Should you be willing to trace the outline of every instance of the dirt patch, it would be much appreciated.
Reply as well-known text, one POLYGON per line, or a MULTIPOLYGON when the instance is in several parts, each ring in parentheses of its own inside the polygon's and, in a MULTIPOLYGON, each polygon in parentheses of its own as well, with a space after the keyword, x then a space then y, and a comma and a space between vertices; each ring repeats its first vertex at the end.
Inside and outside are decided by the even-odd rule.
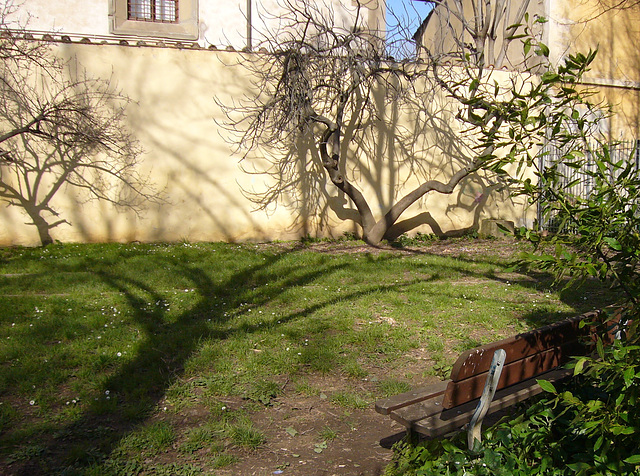
POLYGON ((274 406, 258 414, 252 419, 255 425, 263 431, 267 439, 266 445, 253 453, 241 455, 241 462, 216 472, 221 475, 270 475, 274 474, 307 475, 381 475, 392 456, 391 445, 403 436, 403 427, 376 413, 372 408, 346 411, 318 397, 285 397, 278 399, 274 406))

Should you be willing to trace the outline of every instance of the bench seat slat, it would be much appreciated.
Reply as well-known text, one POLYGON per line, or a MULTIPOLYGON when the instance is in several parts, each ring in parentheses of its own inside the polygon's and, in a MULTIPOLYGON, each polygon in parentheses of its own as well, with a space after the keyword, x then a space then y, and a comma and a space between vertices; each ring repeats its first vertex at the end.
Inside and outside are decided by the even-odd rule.
MULTIPOLYGON (((477 405, 477 399, 449 410, 443 409, 442 402, 443 393, 437 397, 418 402, 412 405, 399 408, 390 412, 390 417, 410 429, 430 437, 442 436, 459 428, 468 423, 477 405)), ((507 388, 497 391, 491 403, 488 413, 490 414, 518 403, 542 392, 542 390, 535 380, 540 379, 556 381, 572 375, 572 370, 564 369, 556 369, 538 376, 534 379, 529 379, 507 388)))
POLYGON ((411 391, 396 395, 376 402, 375 407, 376 411, 384 415, 388 415, 394 410, 420 402, 429 399, 439 397, 442 401, 442 395, 445 391, 447 387, 448 381, 442 381, 435 384, 417 388, 411 391))

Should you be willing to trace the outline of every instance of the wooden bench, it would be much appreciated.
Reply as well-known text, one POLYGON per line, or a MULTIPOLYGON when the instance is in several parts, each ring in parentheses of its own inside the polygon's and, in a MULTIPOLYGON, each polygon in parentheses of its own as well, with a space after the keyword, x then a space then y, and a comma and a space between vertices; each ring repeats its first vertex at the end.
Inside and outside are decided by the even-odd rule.
MULTIPOLYGON (((514 337, 463 352, 453 366, 449 380, 420 388, 376 402, 375 407, 376 411, 400 423, 410 430, 429 437, 443 436, 456 430, 471 422, 468 440, 471 448, 475 439, 480 440, 480 427, 484 416, 509 407, 542 392, 537 380, 542 379, 554 382, 572 375, 572 371, 561 367, 572 356, 584 355, 592 351, 593 346, 587 343, 595 341, 595 327, 579 325, 582 321, 588 323, 600 320, 600 312, 594 311, 518 335, 514 337)), ((612 341, 613 335, 612 330, 605 335, 605 340, 612 341)))

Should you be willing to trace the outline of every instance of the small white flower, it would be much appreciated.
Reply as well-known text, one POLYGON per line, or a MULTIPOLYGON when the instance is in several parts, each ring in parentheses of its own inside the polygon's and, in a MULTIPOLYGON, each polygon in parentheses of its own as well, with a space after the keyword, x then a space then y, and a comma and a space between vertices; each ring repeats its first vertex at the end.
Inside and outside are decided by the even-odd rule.
POLYGON ((35 400, 30 400, 29 404, 32 406, 35 405, 35 400))
POLYGON ((110 390, 106 390, 105 393, 105 395, 109 395, 110 394, 110 390))
POLYGON ((120 353, 119 351, 117 354, 118 357, 121 357, 122 355, 121 351, 120 353))

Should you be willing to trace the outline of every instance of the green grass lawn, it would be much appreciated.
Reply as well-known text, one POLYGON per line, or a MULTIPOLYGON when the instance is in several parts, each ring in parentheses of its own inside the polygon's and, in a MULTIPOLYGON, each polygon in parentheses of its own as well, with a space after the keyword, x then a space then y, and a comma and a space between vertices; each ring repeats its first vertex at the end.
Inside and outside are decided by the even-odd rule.
POLYGON ((460 351, 605 304, 605 295, 596 288, 559 293, 546 277, 509 273, 507 261, 488 254, 451 257, 428 254, 428 250, 409 253, 391 251, 330 253, 311 250, 302 245, 204 244, 54 245, 43 249, 13 248, 0 251, 0 474, 195 474, 235 463, 246 452, 261 447, 267 437, 254 423, 254 417, 286 391, 318 396, 322 389, 313 386, 314 376, 330 375, 356 382, 369 376, 373 368, 394 368, 396 377, 380 381, 371 393, 345 389, 323 397, 338 408, 368 408, 376 398, 408 389, 416 378, 443 373, 460 351), (165 415, 180 415, 195 406, 206 409, 208 417, 197 425, 179 424, 165 415), (417 348, 428 354, 430 363, 417 375, 402 370, 417 348), (231 411, 225 407, 230 397, 247 403, 231 411))

